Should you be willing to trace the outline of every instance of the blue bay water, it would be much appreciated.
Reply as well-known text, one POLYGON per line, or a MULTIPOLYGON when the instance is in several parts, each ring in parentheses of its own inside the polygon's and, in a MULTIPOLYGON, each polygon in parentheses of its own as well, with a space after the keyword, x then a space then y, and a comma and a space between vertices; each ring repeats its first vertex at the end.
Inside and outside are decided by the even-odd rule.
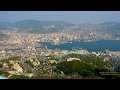
POLYGON ((47 46, 47 48, 51 49, 55 49, 68 50, 72 50, 74 48, 81 48, 85 49, 89 51, 100 51, 98 52, 103 51, 107 49, 111 51, 120 51, 120 40, 102 40, 98 41, 88 42, 72 41, 72 43, 68 43, 70 42, 64 44, 54 45, 50 43, 45 42, 40 44, 43 46, 47 46))

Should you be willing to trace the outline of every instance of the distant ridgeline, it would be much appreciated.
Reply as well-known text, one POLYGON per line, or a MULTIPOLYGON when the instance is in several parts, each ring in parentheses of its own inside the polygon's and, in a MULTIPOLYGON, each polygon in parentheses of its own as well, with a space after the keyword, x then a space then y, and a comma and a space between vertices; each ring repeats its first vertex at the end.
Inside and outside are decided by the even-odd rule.
POLYGON ((33 28, 28 32, 33 33, 44 33, 42 34, 49 33, 53 33, 58 32, 63 30, 65 28, 62 26, 55 26, 43 27, 42 26, 38 28, 33 28))
POLYGON ((64 27, 64 26, 68 26, 73 24, 67 22, 61 21, 45 21, 31 20, 21 20, 23 21, 19 21, 14 23, 2 22, 0 22, 0 29, 7 29, 16 28, 20 29, 21 32, 22 30, 27 32, 34 33, 50 33, 57 32, 61 31, 64 27))
POLYGON ((104 31, 109 32, 116 33, 115 35, 116 37, 120 35, 120 34, 116 34, 119 33, 120 33, 120 23, 118 22, 105 22, 98 24, 82 24, 76 25, 68 22, 60 21, 46 21, 30 20, 21 20, 23 21, 18 21, 13 23, 5 22, 0 22, 0 30, 5 29, 9 29, 9 30, 14 28, 18 28, 18 30, 32 33, 50 33, 62 31, 66 26, 78 26, 80 27, 76 29, 81 30, 83 30, 81 29, 87 28, 87 30, 96 30, 106 32, 104 31))
POLYGON ((9 36, 5 34, 0 33, 0 41, 2 41, 8 38, 9 36))

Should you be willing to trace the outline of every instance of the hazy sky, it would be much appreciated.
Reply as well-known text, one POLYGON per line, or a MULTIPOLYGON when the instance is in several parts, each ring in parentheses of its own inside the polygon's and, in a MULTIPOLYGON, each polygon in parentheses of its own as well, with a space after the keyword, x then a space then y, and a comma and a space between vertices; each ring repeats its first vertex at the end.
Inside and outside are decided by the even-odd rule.
POLYGON ((95 23, 96 23, 116 21, 120 21, 120 11, 0 11, 0 22, 13 22, 26 19, 41 20, 54 20, 52 21, 57 20, 70 22, 79 24, 78 23, 88 22, 95 23))

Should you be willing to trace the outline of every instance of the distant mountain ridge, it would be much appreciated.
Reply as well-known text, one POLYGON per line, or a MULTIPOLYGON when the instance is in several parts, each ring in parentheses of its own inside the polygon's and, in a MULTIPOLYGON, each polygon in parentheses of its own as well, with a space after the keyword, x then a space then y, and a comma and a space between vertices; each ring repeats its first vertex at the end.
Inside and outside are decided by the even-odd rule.
POLYGON ((70 23, 62 21, 46 21, 32 20, 20 20, 22 21, 18 21, 14 23, 4 22, 0 22, 0 28, 38 28, 42 26, 56 25, 62 25, 60 26, 66 25, 70 25, 73 23, 70 23))
POLYGON ((0 22, 0 29, 3 29, 8 28, 12 26, 12 24, 8 22, 0 22))
POLYGON ((101 31, 105 32, 103 31, 115 33, 120 33, 120 22, 105 22, 98 24, 89 24, 91 23, 87 24, 82 23, 84 24, 73 24, 68 22, 60 21, 47 21, 31 20, 20 20, 22 21, 13 22, 15 23, 4 22, 0 22, 0 29, 6 29, 17 28, 21 30, 21 32, 23 28, 24 29, 29 32, 34 33, 49 33, 58 32, 64 29, 64 27, 69 26, 67 27, 72 26, 79 26, 78 30, 84 29, 83 30, 85 29, 83 28, 87 28, 87 30, 93 30, 91 29, 101 31))
POLYGON ((120 31, 120 23, 118 22, 105 22, 98 25, 102 25, 102 28, 110 32, 114 32, 112 33, 117 32, 119 33, 120 31))

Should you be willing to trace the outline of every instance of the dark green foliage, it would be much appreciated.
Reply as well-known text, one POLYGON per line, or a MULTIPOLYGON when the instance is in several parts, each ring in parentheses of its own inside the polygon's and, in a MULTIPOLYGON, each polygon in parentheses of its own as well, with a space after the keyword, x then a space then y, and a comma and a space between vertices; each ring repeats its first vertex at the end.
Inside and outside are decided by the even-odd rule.
MULTIPOLYGON (((97 57, 93 56, 84 56, 83 58, 82 56, 82 61, 68 61, 70 62, 66 61, 63 61, 57 64, 56 68, 59 70, 63 71, 66 75, 74 74, 78 74, 84 77, 91 76, 96 76, 106 78, 105 76, 100 74, 100 72, 114 72, 106 68, 107 65, 106 62, 102 61, 102 58, 97 57)), ((77 55, 77 59, 78 57, 80 55, 77 55)), ((111 77, 113 77, 112 75, 111 77)))
POLYGON ((62 71, 66 74, 67 74, 67 75, 76 73, 81 75, 84 76, 88 76, 93 75, 94 76, 93 70, 94 72, 94 67, 93 66, 80 61, 73 61, 67 62, 69 61, 64 61, 59 63, 58 63, 56 68, 62 71))
POLYGON ((72 58, 78 58, 83 61, 87 63, 88 64, 90 64, 94 66, 101 67, 105 67, 103 66, 107 65, 107 63, 101 60, 103 60, 103 59, 99 57, 93 56, 88 56, 77 54, 69 54, 64 57, 62 58, 66 60, 66 59, 71 57, 72 58))
POLYGON ((30 65, 32 67, 34 67, 33 63, 31 61, 27 60, 26 63, 30 65))
POLYGON ((67 77, 65 76, 47 76, 39 75, 30 77, 22 75, 13 75, 9 78, 12 79, 67 79, 67 77))
POLYGON ((19 61, 20 59, 20 57, 11 57, 7 59, 10 60, 19 61))
POLYGON ((3 73, 3 71, 0 71, 0 75, 4 74, 3 73))
POLYGON ((19 61, 20 59, 21 58, 17 56, 15 57, 11 57, 7 59, 3 59, 2 62, 5 62, 9 64, 10 59, 11 60, 15 61, 19 61))
POLYGON ((29 77, 28 76, 20 75, 13 75, 9 78, 12 79, 29 79, 29 77))
POLYGON ((8 77, 10 74, 7 72, 3 72, 3 76, 8 77))
POLYGON ((30 78, 29 76, 29 79, 67 79, 69 77, 63 76, 45 76, 39 75, 37 76, 33 76, 30 78))
POLYGON ((14 65, 13 64, 8 63, 9 68, 10 67, 14 65))
POLYGON ((103 67, 104 68, 106 64, 106 62, 102 61, 102 59, 98 57, 85 57, 83 60, 87 63, 97 67, 101 67, 102 68, 103 67))
POLYGON ((0 68, 4 67, 3 66, 3 64, 0 64, 0 68))
POLYGON ((95 76, 93 72, 91 70, 85 69, 81 69, 81 71, 77 74, 79 74, 84 77, 89 76, 95 76))

